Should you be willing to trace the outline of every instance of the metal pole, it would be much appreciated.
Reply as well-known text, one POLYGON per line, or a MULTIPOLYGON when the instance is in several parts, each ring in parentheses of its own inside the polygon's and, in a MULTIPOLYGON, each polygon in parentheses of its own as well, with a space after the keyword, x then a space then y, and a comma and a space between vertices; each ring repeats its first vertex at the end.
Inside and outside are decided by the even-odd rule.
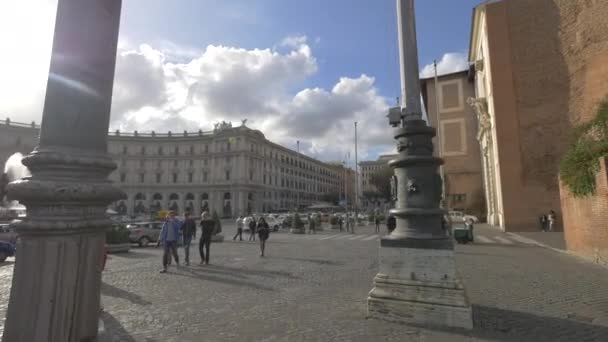
POLYGON ((355 223, 351 232, 354 233, 354 227, 357 223, 358 219, 359 199, 359 182, 358 163, 357 134, 357 123, 355 120, 354 124, 355 130, 355 199, 354 203, 355 207, 355 223))
POLYGON ((397 0, 397 12, 399 29, 398 34, 400 59, 401 85, 401 107, 406 109, 406 115, 416 119, 420 119, 422 114, 420 96, 421 92, 420 89, 418 57, 417 48, 410 48, 417 45, 415 15, 407 15, 407 13, 414 13, 414 0, 402 1, 397 0))
POLYGON ((296 168, 295 174, 296 184, 296 210, 299 211, 299 203, 300 199, 299 192, 299 180, 298 175, 299 165, 300 143, 298 139, 297 142, 297 149, 296 168))
MULTIPOLYGON (((437 64, 435 59, 434 61, 434 76, 435 98, 435 109, 437 124, 437 149, 439 158, 443 157, 442 133, 441 126, 441 120, 439 102, 439 90, 438 79, 437 64)), ((445 197, 445 182, 444 167, 442 163, 439 168, 439 171, 442 182, 441 193, 441 207, 445 207, 446 198, 445 197)))

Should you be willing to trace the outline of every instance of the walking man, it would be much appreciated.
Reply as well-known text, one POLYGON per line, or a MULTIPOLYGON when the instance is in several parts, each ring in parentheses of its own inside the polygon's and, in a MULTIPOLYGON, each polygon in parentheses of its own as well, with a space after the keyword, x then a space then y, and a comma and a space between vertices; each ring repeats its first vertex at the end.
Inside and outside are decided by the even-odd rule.
POLYGON ((254 217, 251 217, 251 221, 250 219, 249 224, 250 232, 249 241, 254 241, 256 240, 255 236, 256 232, 256 222, 254 217))
POLYGON ((539 219, 540 220, 541 230, 546 233, 548 224, 548 219, 547 215, 543 214, 542 214, 539 219))
POLYGON ((176 212, 170 211, 162 228, 157 246, 158 246, 162 243, 164 248, 163 253, 163 269, 160 273, 166 273, 169 262, 172 254, 176 262, 177 266, 179 266, 179 257, 177 251, 177 242, 179 235, 179 231, 181 227, 182 223, 174 217, 176 212))
POLYGON ((191 216, 190 212, 185 212, 185 220, 182 226, 183 240, 185 255, 185 264, 190 266, 190 246, 192 241, 196 236, 196 223, 191 216))
POLYGON ((386 223, 389 234, 391 234, 396 227, 396 218, 394 215, 390 215, 387 219, 387 221, 386 223))
POLYGON ((555 211, 551 210, 550 211, 547 219, 548 225, 548 229, 551 233, 553 231, 556 219, 556 215, 555 211))
POLYGON ((377 212, 375 215, 375 232, 378 233, 379 233, 380 225, 380 220, 379 215, 377 212))
POLYGON ((309 233, 316 234, 316 228, 315 224, 316 224, 315 216, 311 215, 309 218, 309 233))
POLYGON ((199 251, 201 259, 201 264, 209 265, 211 239, 214 231, 215 226, 215 222, 207 212, 203 212, 200 223, 202 232, 201 233, 201 237, 199 241, 199 251))
POLYGON ((233 238, 233 240, 236 240, 237 236, 239 237, 239 241, 243 241, 242 236, 244 224, 244 219, 240 216, 236 219, 237 232, 233 238))
POLYGON ((343 228, 343 226, 344 222, 342 217, 339 217, 338 221, 339 225, 339 231, 342 232, 343 228))

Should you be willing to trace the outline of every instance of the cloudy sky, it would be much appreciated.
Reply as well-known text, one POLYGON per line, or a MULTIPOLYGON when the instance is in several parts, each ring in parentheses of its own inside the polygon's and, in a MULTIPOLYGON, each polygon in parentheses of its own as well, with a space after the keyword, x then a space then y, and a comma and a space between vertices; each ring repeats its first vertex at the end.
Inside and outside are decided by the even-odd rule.
MULTIPOLYGON (((385 117, 388 106, 393 106, 400 90, 395 7, 395 0, 171 0, 123 0, 123 6, 110 129, 149 131, 209 130, 218 120, 232 121, 236 126, 247 117, 249 127, 261 129, 269 139, 294 149, 299 139, 304 153, 325 160, 342 160, 347 151, 354 151, 354 120, 359 122, 359 159, 371 159, 395 149, 385 117)), ((23 122, 40 121, 48 72, 57 0, 0 1, 0 116, 23 122)), ((432 75, 432 59, 440 60, 439 73, 465 69, 472 9, 480 0, 417 0, 416 5, 421 74, 432 75)))

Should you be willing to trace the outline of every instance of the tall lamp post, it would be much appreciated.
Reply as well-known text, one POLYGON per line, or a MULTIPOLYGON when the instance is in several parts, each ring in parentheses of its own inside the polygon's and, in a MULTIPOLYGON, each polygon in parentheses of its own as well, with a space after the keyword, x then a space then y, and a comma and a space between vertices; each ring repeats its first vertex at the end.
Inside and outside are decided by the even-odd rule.
POLYGON ((358 170, 358 153, 357 124, 358 124, 355 120, 354 124, 355 132, 355 179, 354 206, 355 204, 354 213, 355 217, 354 224, 351 231, 354 235, 354 230, 356 225, 357 225, 358 220, 359 198, 359 180, 358 175, 359 177, 358 170))
POLYGON ((433 156, 432 139, 436 131, 423 120, 420 99, 420 88, 415 23, 414 0, 397 0, 397 4, 402 92, 402 109, 389 112, 389 123, 398 129, 394 131, 399 156, 388 163, 396 171, 392 183, 397 200, 396 207, 390 211, 397 219, 397 227, 391 234, 381 239, 379 257, 379 271, 374 280, 374 287, 368 296, 368 313, 370 317, 413 324, 446 327, 472 328, 472 312, 464 288, 456 272, 452 240, 448 235, 442 219, 446 212, 439 207, 441 196, 441 179, 437 170, 443 160, 433 156))

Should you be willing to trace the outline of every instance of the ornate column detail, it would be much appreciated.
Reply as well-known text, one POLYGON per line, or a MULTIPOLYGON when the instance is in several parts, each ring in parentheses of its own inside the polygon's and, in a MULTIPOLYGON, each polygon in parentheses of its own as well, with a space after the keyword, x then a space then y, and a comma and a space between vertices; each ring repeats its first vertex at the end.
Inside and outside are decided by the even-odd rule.
POLYGON ((45 100, 39 146, 21 162, 31 170, 32 176, 10 184, 8 188, 9 197, 18 200, 27 207, 28 217, 17 225, 19 255, 15 267, 3 338, 5 342, 54 341, 96 341, 98 326, 101 273, 105 233, 112 223, 105 215, 107 205, 123 196, 120 190, 113 187, 107 177, 117 167, 107 153, 107 140, 121 4, 121 0, 59 0, 50 69, 45 100))
POLYGON ((475 98, 471 97, 467 99, 467 103, 472 107, 477 117, 478 123, 478 130, 477 139, 480 143, 484 139, 491 140, 491 127, 492 129, 491 117, 488 111, 488 106, 486 98, 475 98))
POLYGON ((400 30, 401 61, 402 79, 408 93, 407 106, 389 112, 389 122, 397 128, 394 135, 397 141, 398 157, 388 163, 396 172, 392 183, 396 191, 397 206, 389 212, 397 218, 397 227, 391 234, 381 239, 379 257, 379 271, 374 280, 374 288, 370 291, 368 299, 368 316, 375 318, 411 324, 472 329, 472 311, 464 287, 456 271, 452 239, 447 233, 441 219, 447 212, 440 207, 442 182, 438 170, 443 161, 433 156, 432 140, 437 131, 421 119, 414 7, 414 0, 397 0, 398 19, 400 30))

